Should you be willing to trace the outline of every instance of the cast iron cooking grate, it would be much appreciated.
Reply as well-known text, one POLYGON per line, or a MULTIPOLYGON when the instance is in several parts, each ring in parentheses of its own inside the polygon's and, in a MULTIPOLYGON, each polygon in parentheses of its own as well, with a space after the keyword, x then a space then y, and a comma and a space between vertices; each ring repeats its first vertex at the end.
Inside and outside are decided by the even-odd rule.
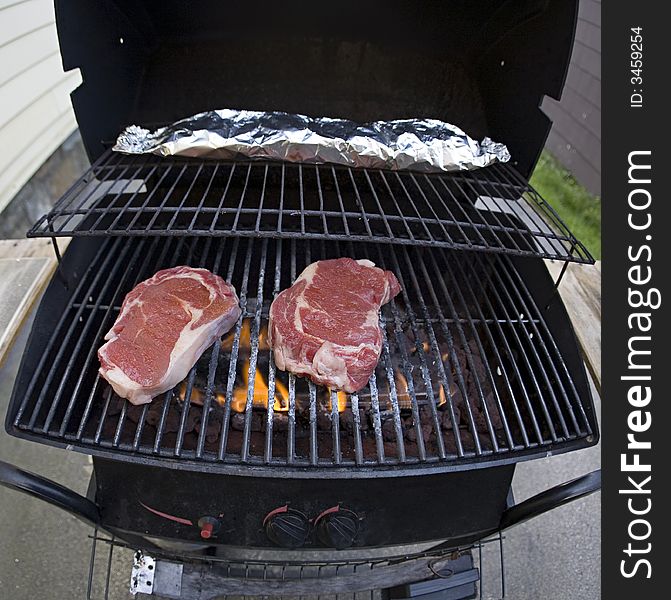
POLYGON ((146 155, 128 156, 108 150, 30 231, 29 237, 122 235, 127 236, 242 236, 376 242, 476 250, 594 263, 594 259, 541 196, 507 162, 473 171, 426 175, 421 173, 259 161, 226 161, 146 155))
POLYGON ((371 473, 378 467, 398 466, 452 469, 474 462, 498 463, 595 444, 596 426, 584 372, 563 307, 542 262, 486 254, 410 246, 389 246, 292 239, 112 237, 78 241, 77 252, 67 252, 61 270, 73 277, 66 287, 56 276, 45 298, 50 308, 38 316, 15 388, 7 423, 14 434, 129 460, 163 457, 193 466, 235 471, 240 464, 273 467, 296 467, 295 472, 333 466, 332 471, 371 473), (338 256, 365 257, 396 273, 404 291, 382 309, 383 350, 380 362, 366 389, 351 395, 329 390, 275 369, 265 335, 269 304, 311 261, 338 256), (98 373, 97 350, 114 321, 126 292, 159 269, 180 264, 206 267, 230 281, 238 289, 243 314, 233 330, 204 354, 181 385, 144 406, 133 406, 116 396, 98 373), (541 281, 539 273, 524 271, 535 266, 544 272, 547 289, 538 283, 533 294, 524 279, 541 281))

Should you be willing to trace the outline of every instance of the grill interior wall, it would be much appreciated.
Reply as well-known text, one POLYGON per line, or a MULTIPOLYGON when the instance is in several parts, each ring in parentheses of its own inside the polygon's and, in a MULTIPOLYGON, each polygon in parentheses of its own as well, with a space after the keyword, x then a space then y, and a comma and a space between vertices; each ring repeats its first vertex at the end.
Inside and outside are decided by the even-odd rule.
POLYGON ((78 279, 69 291, 59 290, 65 307, 61 315, 52 315, 53 334, 21 399, 13 422, 17 427, 76 445, 196 460, 322 466, 446 462, 499 456, 536 448, 556 448, 592 434, 592 421, 561 352, 545 318, 545 303, 552 301, 552 289, 531 291, 517 263, 509 257, 438 249, 329 241, 235 238, 112 238, 85 242, 92 253, 86 273, 75 270, 78 279), (385 342, 381 361, 369 385, 339 408, 336 394, 275 370, 267 346, 258 344, 274 294, 287 287, 310 261, 337 256, 368 258, 397 274, 404 292, 381 310, 385 342), (238 290, 245 315, 228 340, 206 352, 183 385, 142 407, 134 407, 116 397, 98 375, 96 351, 116 317, 123 297, 135 284, 162 268, 180 264, 206 267, 230 280, 238 290), (279 410, 258 407, 252 385, 247 390, 243 412, 232 409, 232 400, 244 381, 243 368, 247 369, 247 380, 264 386, 271 400, 286 388, 289 402, 279 410), (243 343, 248 330, 250 346, 243 343))
POLYGON ((318 116, 342 117, 361 122, 379 119, 435 118, 453 122, 479 140, 486 135, 507 144, 523 176, 529 177, 552 124, 539 108, 544 95, 559 98, 570 56, 577 12, 577 0, 480 1, 420 2, 415 0, 323 3, 294 2, 265 5, 262 16, 254 3, 230 0, 226 3, 201 0, 196 11, 182 1, 100 0, 95 3, 58 2, 56 17, 65 70, 80 68, 84 83, 71 98, 90 160, 98 159, 108 142, 130 123, 154 128, 202 111, 221 108, 283 111, 318 116))

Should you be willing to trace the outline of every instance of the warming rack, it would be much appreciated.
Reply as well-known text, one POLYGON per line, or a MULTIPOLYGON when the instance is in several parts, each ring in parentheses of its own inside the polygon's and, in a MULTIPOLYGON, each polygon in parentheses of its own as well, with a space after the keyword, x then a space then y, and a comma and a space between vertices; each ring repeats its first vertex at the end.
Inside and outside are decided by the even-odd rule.
POLYGON ((49 213, 42 216, 29 232, 28 237, 80 236, 162 236, 253 237, 357 241, 463 249, 593 263, 593 257, 551 207, 508 162, 472 171, 438 174, 261 161, 228 161, 147 155, 129 156, 107 150, 59 201, 49 213))

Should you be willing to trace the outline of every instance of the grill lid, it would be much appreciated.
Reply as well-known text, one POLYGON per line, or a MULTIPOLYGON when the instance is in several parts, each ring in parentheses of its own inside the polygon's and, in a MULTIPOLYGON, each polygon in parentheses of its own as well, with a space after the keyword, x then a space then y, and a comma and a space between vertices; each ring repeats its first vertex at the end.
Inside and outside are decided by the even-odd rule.
POLYGON ((105 141, 113 140, 130 122, 152 128, 220 106, 318 116, 328 115, 360 122, 414 118, 431 118, 456 123, 476 139, 487 137, 506 144, 524 177, 529 177, 552 125, 540 107, 546 95, 559 100, 570 58, 576 24, 578 0, 527 0, 520 2, 494 0, 435 2, 413 0, 317 3, 300 0, 289 3, 264 3, 262 8, 245 0, 200 0, 197 4, 176 0, 99 0, 95 3, 56 0, 56 19, 64 70, 79 69, 83 82, 72 95, 72 103, 87 153, 93 162, 105 151, 105 141))
POLYGON ((30 231, 28 237, 80 236, 235 236, 343 241, 358 241, 464 249, 592 263, 593 257, 555 212, 508 162, 468 172, 433 174, 259 161, 220 161, 180 157, 128 156, 108 150, 30 231))
POLYGON ((7 428, 12 434, 130 461, 157 461, 177 467, 255 474, 259 468, 293 476, 366 475, 464 469, 472 465, 489 466, 596 444, 597 428, 584 368, 564 309, 542 261, 515 260, 507 256, 396 245, 342 243, 335 241, 193 237, 108 238, 73 241, 62 262, 62 273, 71 278, 66 285, 57 277, 52 281, 37 316, 7 415, 7 428), (382 308, 383 350, 380 363, 368 386, 355 395, 337 394, 275 369, 264 335, 270 302, 311 261, 338 256, 368 258, 397 275, 404 292, 382 308), (181 386, 137 408, 115 396, 106 382, 99 377, 96 351, 115 319, 126 292, 159 269, 180 264, 205 267, 226 277, 239 291, 243 316, 231 333, 204 354, 181 386))

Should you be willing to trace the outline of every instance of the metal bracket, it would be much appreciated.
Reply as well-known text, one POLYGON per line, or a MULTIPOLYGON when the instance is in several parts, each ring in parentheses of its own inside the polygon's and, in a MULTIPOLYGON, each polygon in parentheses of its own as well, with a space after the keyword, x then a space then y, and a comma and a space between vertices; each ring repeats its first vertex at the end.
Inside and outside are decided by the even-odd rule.
POLYGON ((547 301, 543 303, 544 309, 545 311, 549 310, 549 309, 554 298, 560 294, 559 287, 568 268, 570 263, 569 261, 564 261, 562 268, 557 278, 554 282, 552 291, 547 301))
POLYGON ((566 272, 569 265, 569 261, 565 261, 558 277, 554 284, 555 289, 558 290, 560 284, 566 272))
POLYGON ((154 582, 156 562, 154 558, 138 550, 135 554, 132 568, 130 586, 130 592, 133 596, 139 593, 152 594, 154 587, 154 582))
MULTIPOLYGON (((52 245, 57 261, 57 267, 56 271, 57 275, 64 285, 66 289, 69 289, 68 281, 62 268, 62 256, 60 250, 58 246, 57 239, 54 234, 51 238, 52 245)), ((50 223, 49 228, 53 231, 50 223)))

